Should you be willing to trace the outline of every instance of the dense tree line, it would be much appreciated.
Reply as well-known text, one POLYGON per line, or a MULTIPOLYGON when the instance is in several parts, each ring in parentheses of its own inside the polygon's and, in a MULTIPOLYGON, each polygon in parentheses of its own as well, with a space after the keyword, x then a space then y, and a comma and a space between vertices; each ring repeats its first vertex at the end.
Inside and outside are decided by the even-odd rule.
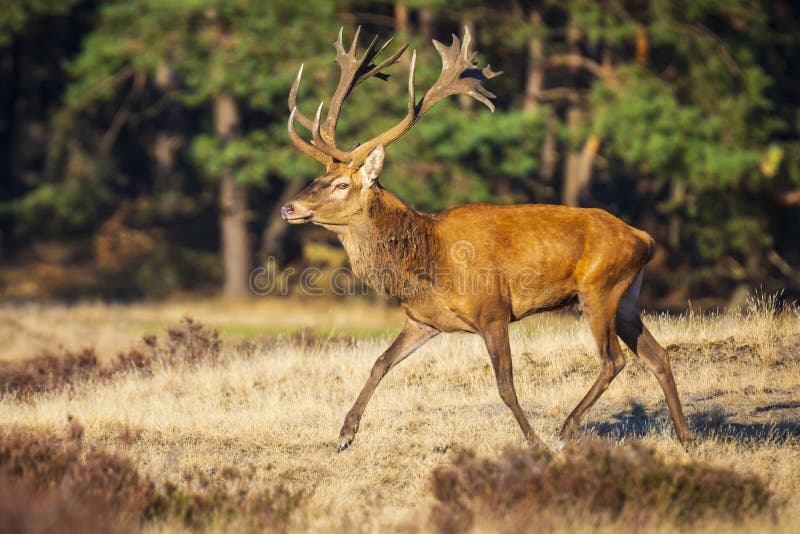
MULTIPOLYGON (((429 40, 443 40, 469 26, 482 58, 505 73, 486 85, 498 96, 494 115, 465 98, 441 104, 410 135, 391 147, 382 182, 417 208, 436 211, 465 201, 548 202, 603 207, 651 233, 661 246, 651 268, 651 298, 670 305, 703 295, 727 295, 738 286, 800 293, 800 7, 788 0, 591 0, 490 2, 465 0, 322 0, 313 2, 233 0, 6 0, 0 19, 0 223, 4 293, 14 296, 98 294, 117 297, 156 296, 220 286, 231 296, 246 294, 249 270, 273 256, 282 264, 321 261, 302 254, 307 242, 331 238, 310 228, 290 229, 277 217, 277 207, 321 169, 293 150, 285 130, 288 92, 300 64, 306 64, 300 104, 308 115, 331 94, 338 75, 331 44, 341 26, 348 40, 357 27, 418 49, 417 83, 421 88, 434 79, 441 65, 429 40)), ((354 92, 343 114, 340 131, 349 144, 385 128, 404 113, 406 58, 388 81, 371 80, 354 92)))

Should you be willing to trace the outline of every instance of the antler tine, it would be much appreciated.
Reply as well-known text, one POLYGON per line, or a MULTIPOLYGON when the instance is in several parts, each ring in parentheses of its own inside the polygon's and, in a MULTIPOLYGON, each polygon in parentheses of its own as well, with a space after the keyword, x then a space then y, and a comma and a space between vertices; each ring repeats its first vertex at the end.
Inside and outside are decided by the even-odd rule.
MULTIPOLYGON (((297 112, 297 107, 294 106, 290 114, 288 121, 288 132, 293 143, 300 151, 321 163, 327 165, 332 163, 333 159, 330 155, 302 139, 297 133, 294 127, 294 122, 297 112)), ((319 117, 319 111, 318 109, 317 117, 319 117)))
POLYGON ((414 124, 419 117, 418 108, 415 95, 415 77, 416 51, 413 51, 410 63, 408 82, 408 100, 407 113, 402 120, 389 130, 370 140, 356 147, 351 151, 352 157, 349 167, 355 167, 360 166, 374 148, 380 145, 386 146, 406 133, 414 124))
MULTIPOLYGON (((390 76, 380 71, 396 63, 409 46, 407 44, 402 46, 399 50, 370 70, 363 74, 353 83, 353 88, 365 80, 373 76, 385 80, 390 76)), ((375 52, 373 58, 381 54, 384 49, 394 40, 391 38, 382 45, 380 49, 375 52)))
POLYGON ((407 47, 403 48, 376 66, 372 64, 372 60, 384 50, 391 40, 379 47, 375 47, 378 39, 376 35, 359 58, 356 55, 361 28, 359 25, 349 49, 346 52, 343 43, 343 30, 341 29, 334 45, 337 51, 336 60, 340 67, 340 79, 331 101, 330 107, 325 121, 321 129, 321 137, 328 146, 335 148, 335 131, 342 105, 345 99, 356 85, 373 76, 384 79, 388 77, 382 70, 397 62, 400 57, 407 47))
POLYGON ((324 141, 322 141, 320 134, 320 124, 321 112, 324 104, 325 103, 321 101, 316 111, 315 117, 312 128, 312 143, 321 149, 324 145, 324 141))
POLYGON ((479 70, 474 62, 478 52, 469 51, 472 39, 469 30, 465 27, 463 42, 454 34, 452 44, 448 47, 436 40, 432 41, 442 59, 442 70, 436 82, 425 94, 419 102, 415 102, 413 82, 416 54, 412 56, 409 78, 409 103, 407 115, 397 124, 389 130, 355 148, 352 152, 351 166, 360 165, 377 145, 387 146, 403 135, 429 110, 437 103, 448 96, 456 94, 465 94, 475 99, 494 111, 494 107, 490 99, 495 96, 481 85, 482 81, 502 74, 502 72, 494 72, 489 65, 479 70))
MULTIPOLYGON (((465 32, 462 45, 460 50, 463 58, 470 64, 473 65, 477 56, 477 51, 469 52, 472 38, 468 26, 465 26, 465 32)), ((453 35, 453 36, 457 42, 457 36, 453 35)))
POLYGON ((413 51, 410 63, 409 71, 408 88, 408 113, 412 113, 415 112, 416 105, 415 90, 415 73, 416 55, 416 51, 413 51))
POLYGON ((357 28, 353 39, 351 45, 348 55, 354 56, 356 51, 358 42, 360 35, 361 30, 361 26, 360 24, 357 28))
POLYGON ((322 108, 324 103, 322 101, 317 109, 314 121, 311 128, 312 134, 312 143, 319 149, 333 158, 333 160, 340 161, 349 161, 351 156, 350 153, 339 150, 336 146, 329 143, 323 138, 321 134, 320 121, 322 108))
POLYGON ((304 65, 301 64, 298 72, 290 92, 288 100, 288 106, 290 110, 296 110, 296 118, 306 129, 311 130, 312 126, 311 120, 301 113, 297 108, 296 98, 303 71, 304 65))
POLYGON ((434 39, 433 43, 442 58, 443 67, 439 77, 434 85, 429 89, 424 98, 420 110, 421 116, 442 99, 453 94, 465 94, 475 99, 494 111, 494 106, 489 99, 496 97, 481 85, 481 81, 498 76, 503 73, 492 71, 490 65, 479 70, 475 63, 476 52, 470 52, 471 37, 469 29, 465 27, 463 43, 454 34, 452 44, 448 47, 434 39))
POLYGON ((345 52, 343 46, 343 26, 340 26, 340 29, 338 33, 337 39, 333 44, 337 51, 337 55, 341 54, 345 54, 345 52))
POLYGON ((347 56, 354 57, 357 44, 360 34, 361 30, 361 26, 359 25, 356 30, 353 41, 351 42, 350 49, 347 51, 345 50, 343 42, 343 28, 341 26, 338 34, 337 39, 333 44, 336 49, 337 53, 337 62, 340 57, 347 56))
POLYGON ((335 91, 331 99, 331 104, 324 124, 321 133, 322 137, 331 145, 335 145, 335 129, 341 107, 347 95, 353 86, 353 79, 359 66, 356 56, 357 45, 361 30, 360 24, 357 28, 353 39, 348 50, 345 50, 343 42, 343 27, 341 27, 334 46, 337 52, 336 60, 340 67, 340 78, 335 91))

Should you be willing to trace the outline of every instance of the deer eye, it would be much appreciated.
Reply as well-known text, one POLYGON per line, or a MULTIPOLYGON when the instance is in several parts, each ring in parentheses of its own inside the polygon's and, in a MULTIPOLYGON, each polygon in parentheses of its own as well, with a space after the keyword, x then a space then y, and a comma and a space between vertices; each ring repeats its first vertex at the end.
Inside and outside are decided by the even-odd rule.
POLYGON ((348 188, 349 188, 350 184, 346 182, 342 182, 335 185, 335 189, 340 190, 344 190, 348 188))

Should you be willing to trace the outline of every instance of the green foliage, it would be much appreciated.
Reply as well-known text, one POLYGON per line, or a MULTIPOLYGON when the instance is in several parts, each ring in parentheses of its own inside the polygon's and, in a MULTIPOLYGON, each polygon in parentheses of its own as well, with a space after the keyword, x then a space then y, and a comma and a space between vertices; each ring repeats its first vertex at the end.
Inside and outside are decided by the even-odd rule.
POLYGON ((708 116, 697 106, 681 105, 669 85, 639 68, 619 71, 623 87, 612 90, 598 84, 594 94, 594 131, 604 139, 610 151, 623 155, 625 161, 638 167, 642 172, 665 176, 680 176, 692 190, 714 189, 719 190, 740 185, 744 179, 756 172, 762 154, 757 150, 749 150, 732 138, 724 118, 714 115, 708 116))
MULTIPOLYGON (((748 265, 753 279, 767 275, 766 251, 779 246, 784 221, 773 218, 775 194, 800 187, 800 122, 795 80, 800 38, 797 10, 786 2, 755 3, 745 0, 606 2, 580 0, 494 4, 478 0, 403 2, 409 18, 402 39, 418 51, 416 86, 418 99, 438 75, 441 63, 427 37, 449 42, 449 33, 471 25, 481 66, 489 62, 506 74, 485 84, 498 95, 496 113, 455 97, 437 106, 405 137, 389 148, 382 182, 417 208, 436 211, 464 202, 557 201, 565 183, 567 154, 579 154, 590 136, 600 142, 586 203, 609 207, 635 225, 646 221, 655 236, 670 234, 670 254, 686 265, 711 268, 755 257, 748 265), (562 90, 564 94, 522 106, 532 73, 531 45, 541 44, 542 91, 562 90), (555 173, 545 176, 541 148, 547 136, 555 136, 555 173), (566 124, 570 109, 582 111, 581 125, 566 124), (540 10, 542 26, 526 24, 533 8, 540 10), (581 56, 583 64, 564 64, 569 54, 581 56)), ((363 24, 362 46, 373 31, 385 40, 393 31, 396 1, 314 2, 231 0, 107 0, 85 5, 71 0, 10 0, 0 12, 0 67, 24 60, 20 71, 36 72, 36 60, 13 58, 3 47, 49 17, 64 17, 81 8, 90 25, 78 51, 59 58, 64 87, 55 113, 22 117, 13 133, 44 131, 37 146, 25 139, 25 163, 5 166, 10 175, 7 197, 0 202, 1 233, 15 240, 93 231, 127 199, 148 199, 164 208, 152 224, 168 224, 170 207, 192 202, 191 214, 174 208, 171 217, 208 217, 215 213, 218 178, 230 174, 259 201, 254 225, 268 219, 261 208, 276 203, 288 182, 308 180, 322 168, 295 150, 286 135, 287 95, 301 62, 306 65, 297 103, 308 116, 322 100, 326 108, 339 76, 331 44, 341 25, 348 42, 357 23, 363 24), (233 135, 224 139, 215 127, 214 103, 220 95, 234 100, 239 121, 233 135), (156 170, 157 144, 170 136, 177 138, 172 174, 156 170)), ((349 96, 336 132, 339 145, 345 149, 395 124, 405 114, 407 58, 391 68, 389 81, 370 79, 349 96)), ((192 248, 176 244, 153 254, 149 275, 143 267, 140 286, 161 278, 170 286, 172 251, 192 248)), ((37 109, 36 95, 21 91, 5 109, 37 109)), ((10 154, 18 147, 2 138, 10 154)), ((788 253, 800 259, 796 244, 788 253)))
POLYGON ((0 46, 7 45, 14 35, 23 32, 29 20, 36 17, 53 16, 62 15, 68 12, 78 0, 4 0, 0 8, 0 46))
POLYGON ((396 147, 392 147, 383 179, 387 185, 419 208, 436 211, 465 202, 502 201, 510 202, 522 200, 513 195, 499 194, 495 184, 519 184, 537 171, 539 165, 537 148, 544 137, 545 125, 543 116, 501 111, 492 114, 482 107, 466 112, 453 103, 442 104, 415 127, 414 135, 399 141, 396 147), (471 162, 470 166, 463 165, 465 160, 471 162))
POLYGON ((16 221, 15 231, 21 234, 25 232, 36 231, 46 235, 63 235, 79 230, 84 230, 102 217, 104 207, 118 200, 111 189, 118 177, 108 161, 87 161, 82 153, 76 153, 73 160, 70 173, 61 180, 53 181, 45 181, 25 194, 10 201, 0 203, 0 216, 7 216, 16 221))
POLYGON ((596 42, 602 40, 618 45, 623 45, 637 35, 637 22, 626 12, 622 6, 613 4, 609 6, 607 3, 590 0, 571 0, 565 3, 571 20, 581 31, 585 32, 590 40, 596 42))

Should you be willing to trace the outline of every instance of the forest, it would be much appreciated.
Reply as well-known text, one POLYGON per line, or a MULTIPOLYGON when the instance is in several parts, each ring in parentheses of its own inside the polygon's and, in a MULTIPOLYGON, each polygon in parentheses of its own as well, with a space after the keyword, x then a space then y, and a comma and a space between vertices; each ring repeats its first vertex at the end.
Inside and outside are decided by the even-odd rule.
MULTIPOLYGON (((434 212, 467 202, 550 203, 603 208, 651 234, 658 244, 642 297, 647 305, 664 309, 733 304, 754 292, 782 292, 787 299, 800 296, 800 5, 788 0, 591 0, 490 2, 473 0, 316 0, 312 2, 237 0, 4 0, 0 23, 0 295, 11 301, 95 298, 115 300, 163 299, 178 295, 251 296, 250 277, 259 266, 334 269, 348 261, 332 233, 307 225, 291 228, 280 219, 280 206, 323 169, 292 146, 287 133, 287 97, 301 63, 305 69, 298 104, 306 115, 330 98, 339 75, 332 45, 341 27, 347 43, 360 25, 363 47, 373 34, 393 52, 406 43, 417 52, 417 85, 426 88, 442 68, 431 39, 445 43, 468 27, 481 62, 504 74, 483 84, 496 95, 494 114, 467 97, 443 102, 389 151, 381 182, 415 208, 434 212)), ((346 145, 372 136, 404 116, 408 54, 390 70, 389 80, 371 79, 353 93, 338 129, 346 145)))
MULTIPOLYGON (((0 0, 0 532, 349 532, 780 533, 800 531, 800 1, 769 0, 0 0), (466 203, 542 203, 604 209, 655 238, 653 255, 646 238, 594 210, 577 227, 519 218, 492 233, 496 220, 448 227, 450 260, 458 268, 475 258, 473 242, 492 250, 460 272, 494 275, 495 265, 549 260, 549 278, 532 282, 543 306, 552 279, 589 280, 578 290, 584 305, 523 316, 523 306, 493 307, 494 278, 480 278, 482 304, 459 304, 458 286, 436 286, 430 272, 403 272, 427 283, 417 300, 444 287, 443 312, 428 323, 371 291, 351 271, 383 274, 379 260, 362 270, 365 242, 386 256, 445 257, 442 241, 413 240, 399 216, 385 215, 388 238, 356 231, 353 268, 336 234, 321 226, 284 222, 281 208, 324 170, 311 144, 293 143, 287 125, 294 103, 297 132, 307 141, 381 155, 374 138, 417 112, 425 114, 409 133, 388 147, 378 182, 417 210, 435 213, 466 203), (358 54, 387 45, 375 68, 350 70, 356 87, 341 108, 341 121, 313 137, 315 111, 336 117, 341 51, 358 36, 358 54), (636 304, 637 280, 623 288, 620 277, 647 259, 641 324, 636 304), (455 86, 474 88, 477 81, 495 96, 492 105, 459 92, 426 109, 455 86), (449 45, 469 33, 480 73, 460 74, 470 54, 449 45), (452 332, 449 311, 469 328, 485 337, 452 332), (449 57, 453 75, 429 94, 449 57), (417 99, 409 104, 408 78, 415 66, 417 99), (684 410, 687 422, 677 425, 671 414, 684 410)), ((361 213, 403 212, 400 202, 368 204, 362 185, 378 175, 374 162, 327 180, 327 198, 359 172, 334 208, 358 197, 361 213)), ((448 218, 408 216, 433 228, 448 218)), ((579 213, 567 208, 526 208, 524 212, 579 213)))

